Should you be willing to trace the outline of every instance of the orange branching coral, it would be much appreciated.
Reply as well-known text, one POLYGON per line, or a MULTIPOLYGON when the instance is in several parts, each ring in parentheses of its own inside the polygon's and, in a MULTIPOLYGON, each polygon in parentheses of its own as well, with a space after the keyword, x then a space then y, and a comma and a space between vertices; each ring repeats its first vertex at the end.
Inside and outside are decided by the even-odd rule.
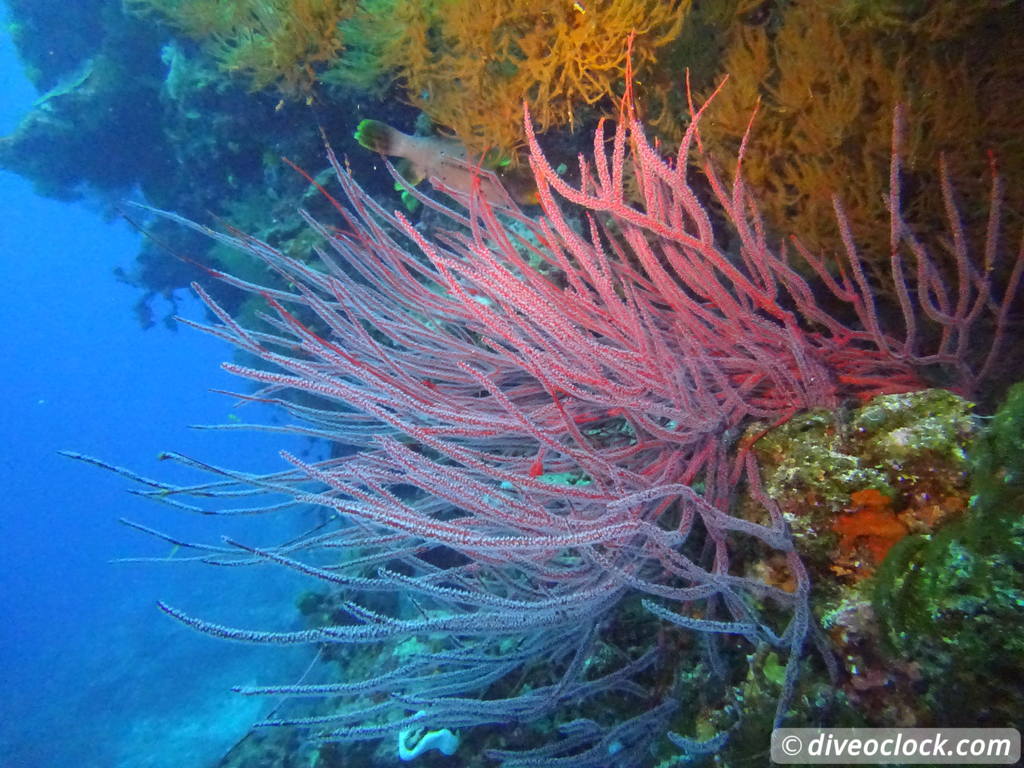
MULTIPOLYGON (((815 250, 838 250, 839 243, 832 203, 833 193, 842 189, 843 204, 867 258, 888 262, 888 217, 883 196, 887 185, 892 112, 898 102, 907 105, 915 128, 906 138, 908 185, 915 193, 907 198, 908 218, 926 232, 945 214, 940 185, 936 180, 940 156, 945 155, 955 177, 985 183, 985 159, 976 147, 993 148, 1008 188, 1017 187, 1024 176, 1024 92, 1014 84, 1024 79, 1024 58, 1013 56, 1012 32, 1024 18, 1024 3, 957 2, 899 3, 889 0, 853 0, 832 4, 795 0, 769 13, 754 13, 742 2, 724 33, 726 46, 720 69, 732 78, 711 106, 702 132, 715 157, 733 158, 752 111, 760 105, 744 167, 745 176, 758 195, 770 224, 781 234, 796 233, 815 250)), ((978 189, 962 189, 966 197, 984 198, 978 189)))
POLYGON ((585 4, 545 0, 447 0, 430 4, 419 0, 392 0, 394 17, 405 27, 406 34, 394 37, 383 49, 384 66, 394 70, 405 87, 410 101, 439 124, 451 129, 472 150, 496 149, 509 154, 522 143, 522 101, 530 102, 535 126, 540 132, 559 125, 573 126, 582 105, 612 104, 623 86, 629 33, 637 33, 632 55, 641 82, 645 66, 653 63, 657 51, 679 36, 691 0, 586 0, 585 4))
POLYGON ((231 3, 220 0, 126 0, 128 8, 138 12, 156 12, 184 34, 200 43, 224 71, 245 76, 255 91, 275 85, 284 94, 294 96, 304 93, 316 79, 316 68, 331 63, 339 56, 343 45, 339 25, 355 13, 357 0, 237 0, 231 3))

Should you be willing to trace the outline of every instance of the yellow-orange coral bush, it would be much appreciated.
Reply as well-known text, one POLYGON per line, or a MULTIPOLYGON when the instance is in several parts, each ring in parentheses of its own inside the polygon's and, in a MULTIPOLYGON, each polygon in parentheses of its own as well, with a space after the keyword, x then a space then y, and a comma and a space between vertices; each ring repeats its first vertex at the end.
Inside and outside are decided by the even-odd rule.
MULTIPOLYGON (((936 177, 940 156, 945 155, 956 178, 986 183, 984 148, 993 148, 1008 188, 1019 188, 1024 180, 1024 94, 1018 84, 1024 80, 1024 57, 1015 56, 1011 35, 1024 16, 1022 3, 947 2, 898 4, 887 0, 850 0, 834 4, 795 0, 770 15, 751 15, 752 2, 740 3, 725 30, 725 53, 719 67, 732 78, 713 103, 701 130, 715 157, 733 157, 754 108, 760 109, 743 168, 771 224, 781 233, 797 233, 815 249, 839 249, 831 197, 842 188, 844 206, 868 258, 883 262, 888 252, 888 213, 882 196, 887 185, 892 111, 898 102, 908 105, 914 129, 906 138, 908 178, 916 193, 908 200, 908 218, 927 230, 945 214, 936 177)), ((965 189, 965 197, 985 197, 980 189, 965 189)))
POLYGON ((588 0, 584 3, 552 2, 548 0, 495 0, 483 4, 477 0, 383 0, 378 5, 389 6, 389 15, 404 32, 391 34, 381 49, 382 65, 394 71, 405 88, 408 100, 475 150, 495 149, 509 154, 522 143, 522 100, 530 103, 536 129, 543 131, 555 126, 573 126, 583 105, 612 105, 622 89, 625 70, 627 37, 635 31, 634 64, 642 81, 645 68, 653 63, 658 51, 678 37, 690 6, 690 0, 588 0))
POLYGON ((357 0, 197 0, 126 0, 127 8, 137 12, 155 12, 187 36, 197 41, 218 63, 222 70, 247 78, 254 91, 274 86, 284 94, 294 96, 304 93, 316 79, 315 67, 329 64, 339 56, 343 46, 339 25, 356 12, 357 0))
POLYGON ((692 0, 589 0, 579 3, 539 0, 323 0, 125 0, 131 10, 158 14, 187 36, 199 42, 224 71, 245 76, 254 90, 275 86, 287 95, 300 95, 319 79, 332 84, 371 89, 396 78, 404 90, 405 99, 476 151, 491 149, 510 155, 522 144, 522 101, 530 101, 538 131, 564 125, 574 126, 580 108, 614 104, 623 89, 627 38, 636 33, 633 55, 642 100, 660 114, 648 115, 649 124, 675 123, 679 117, 666 112, 670 90, 678 90, 679 78, 657 79, 656 54, 679 37, 692 0))

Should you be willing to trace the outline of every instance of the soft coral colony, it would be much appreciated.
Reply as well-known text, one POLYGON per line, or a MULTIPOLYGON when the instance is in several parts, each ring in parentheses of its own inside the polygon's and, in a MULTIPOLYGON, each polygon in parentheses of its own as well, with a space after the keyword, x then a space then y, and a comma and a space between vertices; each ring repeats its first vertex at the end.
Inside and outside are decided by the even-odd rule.
POLYGON ((627 97, 612 136, 601 126, 574 187, 548 164, 527 114, 526 132, 542 213, 535 217, 471 193, 446 204, 412 190, 446 225, 430 235, 371 200, 332 153, 340 228, 304 216, 322 239, 316 266, 291 258, 240 232, 220 233, 177 219, 263 261, 282 278, 278 288, 257 285, 220 272, 216 277, 264 298, 271 310, 259 329, 244 328, 197 286, 221 324, 205 329, 266 364, 226 369, 259 385, 255 398, 278 404, 297 420, 293 431, 333 442, 339 455, 316 463, 283 453, 291 468, 263 477, 176 458, 215 477, 188 488, 147 480, 157 501, 197 510, 187 498, 268 497, 235 513, 322 508, 329 520, 312 533, 277 547, 185 544, 209 562, 274 563, 320 581, 335 596, 328 620, 299 631, 224 627, 165 604, 165 612, 203 633, 251 643, 318 645, 329 658, 348 658, 344 678, 241 689, 245 694, 287 696, 289 706, 267 723, 294 725, 321 742, 391 741, 451 729, 506 766, 558 766, 651 765, 651 759, 716 750, 747 724, 745 703, 729 695, 730 684, 755 674, 776 700, 772 722, 807 722, 821 716, 827 697, 802 682, 810 668, 837 675, 834 654, 811 609, 811 581, 780 508, 763 488, 750 437, 738 437, 753 420, 779 426, 800 411, 880 394, 922 389, 930 367, 966 393, 993 369, 1024 267, 1024 246, 1015 252, 1000 233, 1000 183, 993 167, 987 235, 974 251, 964 233, 948 179, 943 180, 954 269, 949 281, 901 215, 900 179, 902 116, 896 112, 888 204, 892 216, 890 274, 898 311, 883 318, 838 199, 834 205, 846 253, 837 274, 795 240, 772 244, 742 177, 743 146, 732 178, 725 178, 703 151, 696 108, 675 159, 660 155, 627 97), (473 726, 516 725, 497 743, 473 726), (734 501, 740 492, 753 501, 739 514, 734 501))

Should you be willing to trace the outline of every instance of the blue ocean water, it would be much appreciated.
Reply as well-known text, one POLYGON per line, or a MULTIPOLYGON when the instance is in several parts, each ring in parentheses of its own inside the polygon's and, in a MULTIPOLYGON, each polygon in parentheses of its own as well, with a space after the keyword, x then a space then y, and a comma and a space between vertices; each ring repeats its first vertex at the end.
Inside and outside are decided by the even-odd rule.
MULTIPOLYGON (((245 389, 217 366, 232 355, 223 344, 194 331, 141 330, 131 308, 137 296, 111 274, 115 267, 129 268, 139 237, 123 222, 105 223, 94 210, 38 198, 24 180, 0 171, 0 248, 5 294, 0 304, 0 490, 0 605, 0 763, 4 768, 204 766, 213 764, 272 703, 242 698, 229 690, 233 684, 295 680, 308 658, 308 649, 289 654, 216 641, 177 625, 154 606, 158 598, 208 618, 249 627, 288 628, 295 624, 295 610, 288 610, 300 585, 272 572, 165 564, 111 564, 110 559, 134 555, 169 555, 168 547, 118 525, 118 517, 128 517, 192 540, 218 541, 210 522, 129 495, 127 480, 57 455, 60 449, 81 451, 151 476, 184 478, 156 458, 161 450, 176 450, 208 461, 256 471, 280 467, 279 448, 302 451, 310 446, 269 436, 189 431, 188 424, 225 423, 234 401, 208 388, 245 389)), ((22 75, 9 37, 0 30, 0 136, 11 132, 37 96, 22 75)), ((188 299, 181 313, 202 320, 203 307, 188 299)), ((241 414, 247 422, 275 417, 247 408, 241 414)))

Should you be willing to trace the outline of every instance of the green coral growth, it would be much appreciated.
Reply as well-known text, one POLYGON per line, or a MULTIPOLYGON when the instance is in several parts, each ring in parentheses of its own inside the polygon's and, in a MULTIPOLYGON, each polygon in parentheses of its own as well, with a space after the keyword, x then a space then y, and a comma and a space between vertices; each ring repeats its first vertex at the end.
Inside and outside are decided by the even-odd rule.
POLYGON ((852 421, 852 427, 862 437, 863 451, 866 457, 898 462, 918 459, 924 452, 933 458, 962 462, 966 455, 965 450, 969 437, 974 433, 974 421, 971 415, 972 404, 945 389, 931 389, 925 391, 876 397, 858 412, 852 421))
MULTIPOLYGON (((892 500, 897 511, 905 511, 912 530, 929 529, 954 514, 957 500, 962 494, 968 464, 965 451, 977 429, 972 404, 949 391, 934 389, 905 394, 879 396, 851 412, 819 410, 799 414, 754 442, 767 493, 780 504, 802 553, 813 563, 824 564, 834 561, 836 538, 833 528, 837 516, 849 507, 852 494, 871 489, 892 500)), ((747 434, 748 440, 765 429, 764 424, 753 426, 747 434)))
POLYGON ((1007 400, 974 445, 970 456, 973 495, 968 513, 933 536, 910 536, 892 550, 878 575, 873 601, 885 638, 895 652, 919 663, 927 688, 922 699, 936 725, 1014 725, 1024 721, 1024 689, 1014 682, 1024 678, 1024 637, 1019 630, 1024 614, 1024 443, 1024 382, 1011 389, 1007 400))
POLYGON ((868 487, 886 490, 887 484, 885 473, 867 465, 849 450, 842 427, 830 410, 816 410, 795 416, 777 429, 769 433, 756 444, 763 466, 771 467, 765 478, 766 491, 774 498, 784 498, 795 493, 809 494, 830 504, 844 504, 852 491, 868 487))

